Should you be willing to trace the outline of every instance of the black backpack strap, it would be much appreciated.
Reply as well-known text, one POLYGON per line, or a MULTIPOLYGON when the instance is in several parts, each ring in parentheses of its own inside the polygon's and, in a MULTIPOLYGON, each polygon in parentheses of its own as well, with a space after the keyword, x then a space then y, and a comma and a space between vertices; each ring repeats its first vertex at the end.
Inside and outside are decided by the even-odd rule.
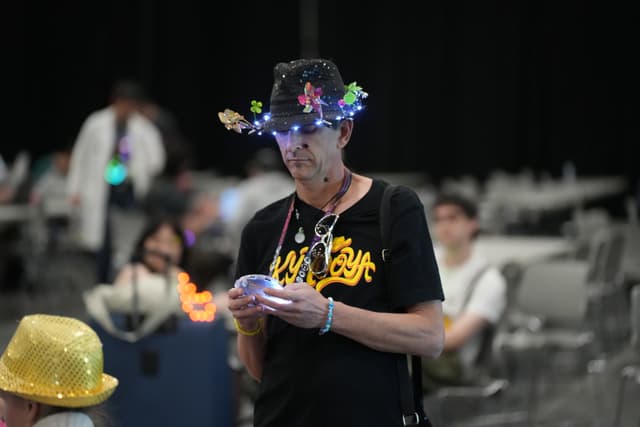
POLYGON ((390 212, 391 204, 391 197, 396 188, 397 187, 389 183, 385 188, 382 199, 380 209, 380 221, 382 245, 383 247, 381 252, 382 258, 384 262, 389 262, 391 258, 390 238, 391 230, 390 212))
MULTIPOLYGON (((403 426, 431 426, 430 422, 426 416, 424 411, 422 399, 423 395, 421 357, 412 355, 411 358, 411 378, 410 378, 406 354, 399 354, 397 358, 397 370, 399 382, 403 426)), ((391 196, 397 187, 389 183, 385 188, 381 202, 380 211, 380 226, 382 245, 381 255, 384 262, 388 264, 392 258, 391 245, 391 196)), ((388 282, 390 283, 390 278, 389 269, 385 267, 388 282)))

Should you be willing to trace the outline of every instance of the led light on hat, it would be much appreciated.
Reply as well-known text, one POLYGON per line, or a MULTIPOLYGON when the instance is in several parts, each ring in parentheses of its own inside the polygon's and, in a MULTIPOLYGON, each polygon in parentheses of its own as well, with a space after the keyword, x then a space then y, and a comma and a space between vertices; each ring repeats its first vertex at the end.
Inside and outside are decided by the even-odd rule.
MULTIPOLYGON (((238 133, 247 130, 249 134, 256 133, 261 136, 265 123, 271 119, 271 113, 265 113, 261 119, 257 119, 256 115, 262 112, 262 102, 254 100, 252 100, 250 110, 254 114, 254 119, 253 123, 249 121, 242 115, 235 111, 228 108, 218 114, 219 119, 223 124, 227 130, 233 130, 238 133)), ((324 119, 322 105, 328 106, 327 102, 322 99, 322 88, 313 86, 308 80, 302 89, 303 93, 297 96, 298 103, 303 106, 302 113, 317 113, 319 118, 313 123, 318 126, 324 125, 329 127, 333 126, 331 122, 324 119)), ((368 97, 368 93, 366 92, 355 81, 344 86, 345 92, 342 98, 336 102, 344 115, 336 117, 336 120, 353 117, 355 114, 363 109, 362 100, 368 97)), ((293 124, 290 129, 295 131, 301 127, 297 124, 293 124)), ((275 130, 271 134, 276 135, 275 130)))

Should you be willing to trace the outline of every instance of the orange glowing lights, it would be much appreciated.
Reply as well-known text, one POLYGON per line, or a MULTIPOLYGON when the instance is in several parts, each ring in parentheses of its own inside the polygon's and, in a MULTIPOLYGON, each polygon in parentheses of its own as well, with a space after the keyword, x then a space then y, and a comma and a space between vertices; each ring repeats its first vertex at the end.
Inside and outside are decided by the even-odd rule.
POLYGON ((213 296, 211 292, 206 290, 201 292, 196 292, 196 285, 190 281, 190 276, 184 272, 178 273, 178 282, 177 289, 180 296, 181 306, 183 311, 188 314, 190 319, 195 322, 211 322, 215 319, 216 305, 212 302, 213 296))

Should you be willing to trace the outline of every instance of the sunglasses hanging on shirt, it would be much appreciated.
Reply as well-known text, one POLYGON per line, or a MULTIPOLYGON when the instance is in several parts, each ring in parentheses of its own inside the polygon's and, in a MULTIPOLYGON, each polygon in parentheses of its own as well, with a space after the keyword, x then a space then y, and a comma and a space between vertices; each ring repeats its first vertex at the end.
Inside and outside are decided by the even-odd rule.
MULTIPOLYGON (((330 204, 330 208, 325 211, 325 215, 318 221, 314 228, 315 235, 311 242, 298 271, 295 282, 304 282, 309 271, 317 277, 322 278, 326 276, 330 262, 333 238, 332 231, 340 215, 333 213, 341 199, 348 190, 352 180, 352 175, 351 171, 345 168, 345 173, 341 188, 332 198, 327 204, 330 204)), ((299 222, 300 216, 298 211, 295 207, 296 194, 292 195, 291 201, 287 215, 273 259, 270 266, 270 271, 269 275, 273 276, 275 268, 294 209, 299 224, 299 228, 295 234, 294 239, 298 244, 302 244, 306 238, 302 227, 299 222)))
POLYGON ((324 278, 327 274, 330 261, 333 238, 332 231, 340 215, 333 213, 329 213, 319 220, 314 228, 315 234, 319 239, 310 247, 309 251, 311 259, 309 267, 312 273, 319 278, 324 278))

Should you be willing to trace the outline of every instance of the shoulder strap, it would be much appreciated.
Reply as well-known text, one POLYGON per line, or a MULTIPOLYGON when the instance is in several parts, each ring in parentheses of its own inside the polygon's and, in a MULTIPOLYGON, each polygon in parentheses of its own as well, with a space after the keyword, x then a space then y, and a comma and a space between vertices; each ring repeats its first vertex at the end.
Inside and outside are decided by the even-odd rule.
POLYGON ((388 184, 385 188, 381 202, 380 211, 380 221, 382 245, 382 250, 381 254, 384 262, 389 262, 391 255, 390 241, 391 225, 390 215, 391 205, 391 197, 397 186, 390 184, 388 184))
POLYGON ((474 275, 468 285, 465 293, 465 297, 458 313, 461 314, 464 310, 468 304, 472 296, 476 286, 480 279, 484 276, 485 272, 489 270, 490 266, 488 263, 479 269, 474 275))
MULTIPOLYGON (((425 414, 423 406, 422 366, 420 357, 411 355, 411 377, 410 379, 407 357, 405 354, 399 354, 397 360, 397 367, 400 389, 400 394, 403 426, 422 425, 431 425, 425 414)), ((390 242, 391 234, 391 197, 397 186, 388 184, 385 188, 381 202, 380 209, 380 226, 382 245, 381 255, 384 262, 389 263, 392 255, 390 242)), ((389 268, 385 268, 388 284, 390 281, 389 268)))
MULTIPOLYGON (((491 350, 492 341, 495 330, 493 325, 490 324, 483 329, 480 348, 474 362, 477 366, 485 360, 486 360, 491 350)), ((468 285, 463 302, 459 311, 459 315, 464 311, 474 293, 477 284, 484 275, 490 269, 491 265, 487 263, 478 270, 474 275, 468 285)))

